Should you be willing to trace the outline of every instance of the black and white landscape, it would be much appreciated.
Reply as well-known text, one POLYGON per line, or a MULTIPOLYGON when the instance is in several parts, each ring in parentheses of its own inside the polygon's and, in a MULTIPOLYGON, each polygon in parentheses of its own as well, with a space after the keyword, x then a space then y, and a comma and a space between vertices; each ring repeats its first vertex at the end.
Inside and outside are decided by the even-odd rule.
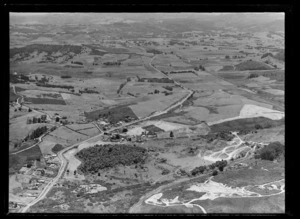
POLYGON ((285 120, 284 104, 285 68, 285 50, 284 13, 10 13, 10 44, 9 149, 9 211, 21 213, 196 213, 200 214, 217 213, 285 213, 285 120))

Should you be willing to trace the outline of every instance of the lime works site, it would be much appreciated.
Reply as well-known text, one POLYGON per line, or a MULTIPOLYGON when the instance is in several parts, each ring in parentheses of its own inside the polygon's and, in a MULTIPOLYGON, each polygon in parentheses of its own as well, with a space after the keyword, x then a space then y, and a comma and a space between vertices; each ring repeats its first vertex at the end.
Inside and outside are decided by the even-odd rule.
POLYGON ((285 139, 284 84, 285 72, 284 39, 284 14, 279 13, 199 14, 189 13, 171 14, 89 13, 85 14, 51 13, 34 14, 10 13, 9 162, 9 211, 21 213, 197 213, 201 214, 220 213, 285 213, 285 139))

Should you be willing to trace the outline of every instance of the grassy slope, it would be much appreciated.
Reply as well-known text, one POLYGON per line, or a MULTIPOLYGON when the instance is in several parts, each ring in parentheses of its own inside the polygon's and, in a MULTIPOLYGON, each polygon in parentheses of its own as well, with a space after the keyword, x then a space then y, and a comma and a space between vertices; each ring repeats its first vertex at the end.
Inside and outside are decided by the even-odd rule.
POLYGON ((284 124, 285 121, 284 118, 280 120, 272 120, 267 118, 261 117, 256 117, 257 118, 236 119, 238 120, 229 121, 218 124, 213 125, 210 127, 212 132, 229 131, 233 131, 250 130, 255 129, 255 127, 257 124, 262 126, 263 128, 272 127, 278 126, 284 124))
POLYGON ((24 165, 29 162, 40 158, 42 155, 41 151, 38 145, 36 145, 36 146, 27 150, 14 155, 9 155, 9 169, 11 173, 17 171, 24 165))
POLYGON ((256 61, 252 61, 248 60, 238 64, 238 65, 235 66, 237 71, 252 70, 267 70, 272 69, 272 68, 265 64, 261 62, 256 61))

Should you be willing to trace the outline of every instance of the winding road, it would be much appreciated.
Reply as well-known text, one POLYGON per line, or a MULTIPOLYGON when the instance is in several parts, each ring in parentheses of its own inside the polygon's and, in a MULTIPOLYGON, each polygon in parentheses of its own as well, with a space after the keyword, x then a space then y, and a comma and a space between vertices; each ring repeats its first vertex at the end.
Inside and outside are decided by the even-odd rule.
MULTIPOLYGON (((38 202, 45 198, 48 193, 63 175, 65 171, 69 161, 65 158, 64 154, 75 147, 86 142, 90 142, 94 140, 97 142, 104 133, 101 133, 97 135, 78 143, 72 145, 64 149, 58 153, 58 157, 61 163, 57 176, 50 181, 44 188, 43 190, 37 198, 29 203, 23 208, 18 211, 24 213, 29 210, 28 209, 38 202)), ((111 132, 117 129, 133 125, 152 118, 157 116, 162 115, 175 108, 182 105, 185 101, 193 95, 195 91, 194 91, 183 86, 179 83, 170 78, 152 65, 152 62, 156 56, 154 56, 151 60, 149 64, 152 67, 157 71, 165 75, 166 76, 183 89, 190 93, 184 98, 168 107, 168 108, 162 111, 157 112, 153 114, 138 120, 125 124, 124 125, 107 130, 107 132, 111 132)), ((162 186, 146 194, 140 198, 139 202, 135 204, 130 208, 129 213, 136 213, 142 204, 145 199, 150 196, 156 194, 166 187, 167 187, 183 182, 191 180, 190 178, 183 178, 175 181, 162 186)), ((196 204, 184 203, 186 206, 190 206, 195 205, 202 209, 203 212, 206 213, 205 209, 201 206, 196 204)), ((205 177, 205 174, 200 177, 205 177)))
MULTIPOLYGON (((45 187, 38 197, 32 201, 23 208, 19 210, 19 212, 24 213, 32 206, 44 198, 45 198, 48 193, 57 182, 62 176, 67 166, 68 162, 63 154, 75 147, 83 143, 96 139, 95 143, 97 141, 98 141, 99 137, 103 135, 105 133, 101 133, 101 134, 94 136, 79 143, 74 144, 66 148, 59 152, 58 153, 58 159, 59 157, 61 163, 57 176, 50 181, 45 187)), ((179 85, 179 86, 188 91, 189 91, 189 94, 184 98, 174 104, 170 106, 166 109, 162 111, 157 112, 153 114, 138 120, 125 124, 124 125, 107 130, 107 132, 111 132, 117 129, 118 129, 133 125, 160 115, 164 114, 173 109, 183 104, 183 103, 195 92, 183 87, 182 85, 177 82, 173 82, 179 85)), ((153 62, 154 56, 153 58, 149 64, 158 71, 163 74, 163 73, 151 65, 152 60, 153 62)))

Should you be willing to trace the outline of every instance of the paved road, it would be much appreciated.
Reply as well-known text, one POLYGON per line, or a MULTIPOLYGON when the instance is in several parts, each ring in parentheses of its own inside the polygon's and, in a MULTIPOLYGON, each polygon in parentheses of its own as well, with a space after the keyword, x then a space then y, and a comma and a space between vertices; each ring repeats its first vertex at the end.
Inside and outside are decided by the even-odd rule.
MULTIPOLYGON (((61 161, 61 165, 59 170, 57 176, 50 181, 43 190, 37 198, 31 202, 25 207, 21 209, 20 210, 19 212, 25 213, 29 208, 44 198, 47 194, 62 176, 66 168, 68 162, 64 156, 63 154, 69 150, 70 150, 76 146, 85 142, 90 141, 94 139, 97 139, 105 133, 100 134, 85 140, 79 143, 77 143, 68 147, 64 149, 58 153, 58 157, 61 161)), ((107 132, 111 132, 115 130, 120 128, 129 126, 149 119, 166 113, 174 108, 175 108, 183 104, 194 92, 189 90, 190 93, 184 98, 176 103, 170 106, 166 109, 162 111, 158 112, 155 113, 149 116, 143 118, 123 125, 118 127, 113 128, 107 131, 107 132)))

